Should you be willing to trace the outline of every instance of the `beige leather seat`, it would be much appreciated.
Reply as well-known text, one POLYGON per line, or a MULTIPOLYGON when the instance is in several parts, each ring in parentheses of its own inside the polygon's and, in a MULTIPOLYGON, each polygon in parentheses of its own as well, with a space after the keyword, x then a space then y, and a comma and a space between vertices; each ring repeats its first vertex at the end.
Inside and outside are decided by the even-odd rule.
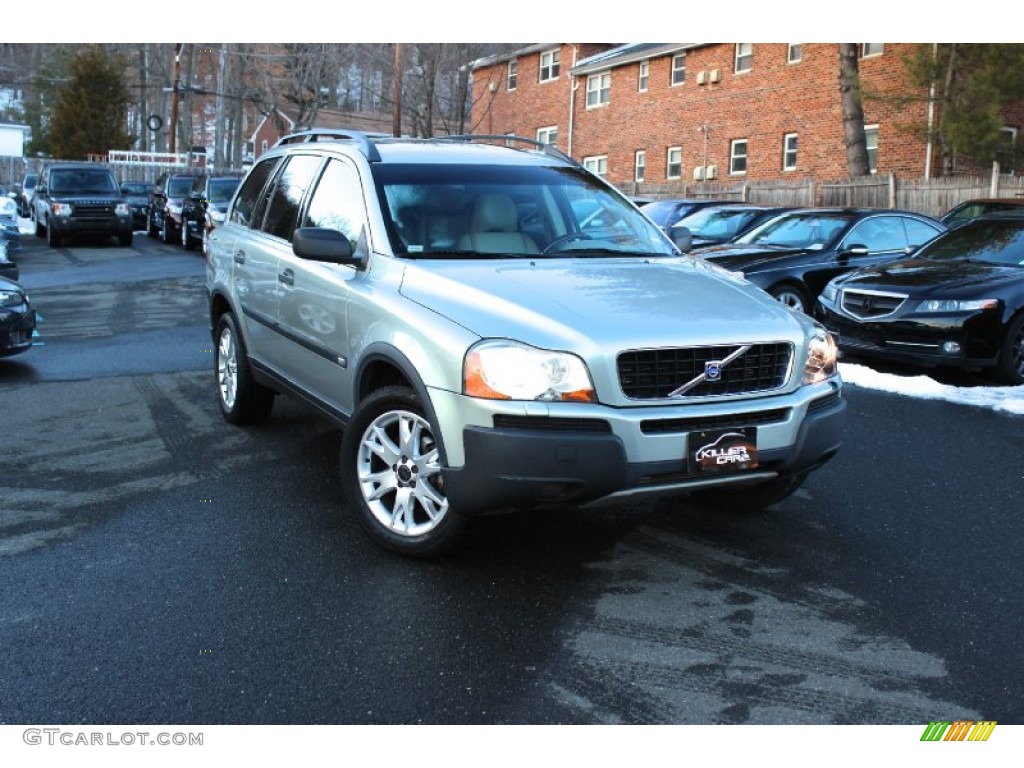
POLYGON ((518 212, 515 204, 511 197, 505 194, 488 193, 479 195, 476 201, 470 223, 469 232, 461 237, 458 244, 458 249, 481 253, 538 253, 539 249, 532 238, 518 230, 518 212))

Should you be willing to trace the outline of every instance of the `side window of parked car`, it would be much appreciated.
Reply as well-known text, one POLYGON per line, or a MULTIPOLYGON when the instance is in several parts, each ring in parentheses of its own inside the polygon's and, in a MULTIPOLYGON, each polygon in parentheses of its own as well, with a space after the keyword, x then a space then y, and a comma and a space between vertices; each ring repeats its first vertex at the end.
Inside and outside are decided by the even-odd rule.
POLYGON ((278 176, 275 188, 269 202, 262 228, 264 232, 290 241, 298 219, 298 211, 306 192, 312 184, 315 175, 322 162, 320 157, 313 155, 295 155, 288 158, 287 164, 278 176))
POLYGON ((903 220, 906 231, 909 247, 915 249, 932 239, 943 231, 939 228, 932 226, 925 222, 909 218, 904 218, 903 220))
POLYGON ((355 254, 366 250, 367 244, 365 238, 367 218, 358 171, 346 163, 332 159, 327 164, 311 196, 310 203, 301 226, 333 229, 343 233, 350 242, 355 254))
POLYGON ((261 194, 269 178, 279 162, 279 158, 273 158, 259 163, 253 168, 242 187, 231 212, 230 221, 248 227, 252 225, 252 217, 261 199, 261 194))
POLYGON ((870 253, 904 250, 908 244, 900 217, 892 216, 877 216, 862 221, 853 228, 845 240, 847 244, 865 245, 870 253))

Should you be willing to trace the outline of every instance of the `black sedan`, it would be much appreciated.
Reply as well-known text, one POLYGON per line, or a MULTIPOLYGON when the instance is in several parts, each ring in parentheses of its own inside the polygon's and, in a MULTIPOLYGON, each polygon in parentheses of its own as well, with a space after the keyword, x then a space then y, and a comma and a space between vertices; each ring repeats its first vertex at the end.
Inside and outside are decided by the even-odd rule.
POLYGON ((11 280, 0 278, 0 357, 5 357, 21 353, 28 350, 32 344, 32 339, 36 324, 35 313, 31 306, 27 295, 20 285, 11 280))
POLYGON ((1016 385, 1024 384, 1024 214, 985 216, 960 225, 921 248, 913 257, 850 273, 828 283, 815 309, 815 315, 837 335, 841 351, 861 356, 893 359, 917 364, 987 370, 1003 382, 1016 385))
POLYGON ((182 245, 187 250, 192 249, 197 243, 201 243, 205 254, 208 231, 225 220, 227 209, 235 192, 241 181, 241 176, 236 174, 197 176, 183 202, 182 213, 182 245))
POLYGON ((716 245, 732 242, 761 224, 778 215, 790 211, 791 207, 783 207, 748 204, 718 204, 702 207, 686 215, 677 222, 676 227, 685 227, 690 231, 692 248, 716 245))
POLYGON ((660 227, 668 229, 676 225, 685 216, 707 206, 732 204, 740 202, 721 199, 666 199, 648 202, 640 206, 640 210, 660 227))
POLYGON ((793 210, 775 217, 729 244, 693 249, 693 253, 729 270, 741 272, 751 282, 794 309, 809 313, 819 293, 832 278, 861 267, 905 257, 921 245, 945 231, 945 227, 935 219, 908 211, 877 209, 810 208, 793 210))
POLYGON ((134 230, 145 230, 147 225, 149 197, 152 188, 151 184, 144 182, 124 182, 121 186, 121 192, 131 209, 134 230))

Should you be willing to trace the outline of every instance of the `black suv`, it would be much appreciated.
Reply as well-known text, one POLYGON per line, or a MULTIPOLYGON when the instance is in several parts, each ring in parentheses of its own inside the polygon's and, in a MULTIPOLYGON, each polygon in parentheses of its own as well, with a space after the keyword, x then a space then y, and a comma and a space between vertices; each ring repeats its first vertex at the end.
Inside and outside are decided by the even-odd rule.
POLYGON ((37 237, 45 236, 50 247, 59 247, 65 237, 83 236, 115 236, 123 247, 132 244, 133 234, 130 207, 124 200, 113 174, 108 168, 93 163, 60 163, 48 166, 38 181, 35 191, 35 233, 37 237))
POLYGON ((159 176, 152 191, 149 202, 147 232, 150 237, 159 237, 165 243, 174 242, 180 232, 183 201, 190 189, 196 175, 192 173, 164 173, 159 176))
POLYGON ((188 195, 184 199, 181 216, 181 241, 184 248, 190 250, 200 243, 205 244, 207 230, 224 222, 228 206, 242 178, 240 174, 203 175, 195 177, 188 195))

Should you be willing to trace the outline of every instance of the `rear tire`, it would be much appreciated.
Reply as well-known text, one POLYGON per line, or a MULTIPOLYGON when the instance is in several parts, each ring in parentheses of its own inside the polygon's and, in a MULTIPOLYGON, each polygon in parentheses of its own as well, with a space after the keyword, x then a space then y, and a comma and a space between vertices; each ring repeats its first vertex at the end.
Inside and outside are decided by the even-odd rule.
POLYGON ((125 234, 118 234, 118 240, 119 244, 124 247, 128 247, 132 245, 134 233, 133 232, 129 232, 125 234))
POLYGON ((364 400, 343 432, 341 446, 341 478, 348 505, 367 534, 380 546, 403 555, 423 558, 436 557, 450 550, 456 543, 468 521, 452 510, 444 493, 440 450, 435 437, 436 429, 427 418, 422 404, 409 387, 394 386, 379 389, 364 400))
POLYGON ((753 485, 710 489, 693 492, 692 496, 705 504, 730 513, 745 514, 761 512, 766 508, 787 498, 800 488, 807 477, 807 473, 776 478, 753 485))
POLYGON ((264 422, 270 415, 274 400, 274 392, 253 380, 244 341, 232 314, 226 313, 218 319, 215 341, 215 363, 214 367, 218 402, 224 419, 230 423, 238 425, 264 422))
POLYGON ((809 314, 810 310, 810 300, 805 290, 799 286, 789 283, 784 283, 771 287, 768 292, 779 301, 794 310, 799 311, 805 314, 809 314))

